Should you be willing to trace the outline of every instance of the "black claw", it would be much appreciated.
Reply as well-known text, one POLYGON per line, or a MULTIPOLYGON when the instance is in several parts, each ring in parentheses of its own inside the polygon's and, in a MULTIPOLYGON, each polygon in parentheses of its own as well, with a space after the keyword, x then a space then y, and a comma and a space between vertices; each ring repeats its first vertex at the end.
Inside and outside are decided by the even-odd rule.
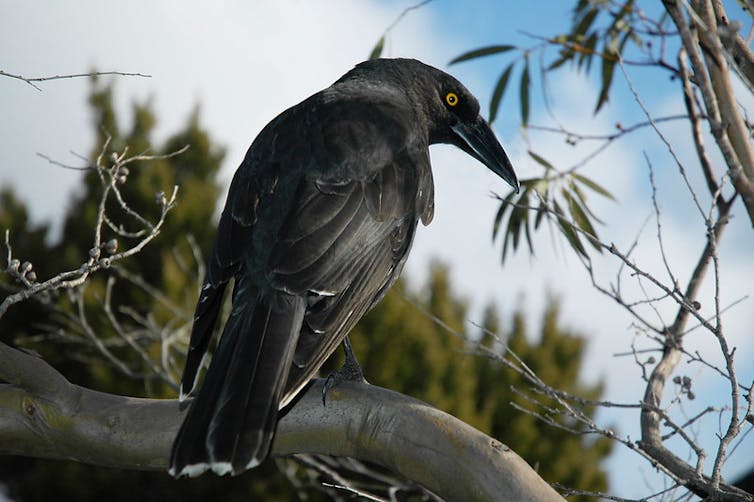
POLYGON ((329 390, 335 387, 340 383, 344 381, 355 381, 363 383, 368 383, 365 378, 351 347, 350 341, 347 336, 343 341, 346 358, 344 365, 338 370, 329 374, 323 385, 322 394, 322 398, 323 406, 326 406, 326 395, 329 390))
POLYGON ((331 373, 326 379, 323 385, 322 392, 322 400, 323 406, 326 406, 326 396, 329 389, 335 385, 335 380, 334 373, 331 373))

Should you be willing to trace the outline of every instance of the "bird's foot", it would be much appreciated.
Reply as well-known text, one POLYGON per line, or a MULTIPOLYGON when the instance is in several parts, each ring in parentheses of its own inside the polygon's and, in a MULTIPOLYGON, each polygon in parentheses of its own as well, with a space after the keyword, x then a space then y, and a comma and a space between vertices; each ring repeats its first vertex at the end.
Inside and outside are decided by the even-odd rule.
POLYGON ((347 381, 354 381, 362 383, 368 383, 365 378, 362 370, 354 354, 348 337, 346 337, 343 342, 346 357, 344 365, 340 369, 333 372, 327 377, 324 383, 322 391, 322 398, 323 406, 326 405, 326 400, 327 392, 342 382, 347 381))

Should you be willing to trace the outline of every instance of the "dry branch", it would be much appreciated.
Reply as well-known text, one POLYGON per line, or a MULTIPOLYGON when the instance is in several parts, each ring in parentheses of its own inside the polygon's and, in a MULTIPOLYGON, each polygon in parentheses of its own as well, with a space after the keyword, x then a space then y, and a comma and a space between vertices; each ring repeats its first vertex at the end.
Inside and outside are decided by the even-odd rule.
POLYGON ((84 73, 70 74, 36 77, 26 77, 22 75, 9 73, 2 70, 0 70, 0 76, 11 78, 23 81, 39 91, 43 90, 35 83, 56 80, 78 78, 86 78, 91 77, 112 75, 123 76, 135 76, 149 78, 152 76, 147 74, 126 72, 113 71, 90 72, 84 73))

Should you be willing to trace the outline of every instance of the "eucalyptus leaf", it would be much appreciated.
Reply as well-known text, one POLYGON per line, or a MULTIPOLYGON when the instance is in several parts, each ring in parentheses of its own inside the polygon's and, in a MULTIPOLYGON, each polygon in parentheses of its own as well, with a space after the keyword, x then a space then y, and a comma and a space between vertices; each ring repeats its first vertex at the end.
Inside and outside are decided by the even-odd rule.
POLYGON ((384 48, 385 36, 383 35, 377 42, 370 54, 369 58, 370 60, 377 59, 380 57, 384 48))
POLYGON ((495 46, 490 46, 472 50, 465 53, 451 60, 450 65, 469 60, 487 56, 507 52, 517 47, 513 45, 493 45, 495 46))
POLYGON ((521 76, 520 87, 520 104, 522 124, 525 126, 528 124, 529 114, 530 90, 530 85, 529 62, 527 57, 521 76))
POLYGON ((498 110, 512 71, 514 63, 510 63, 506 68, 499 79, 493 92, 489 112, 489 123, 493 122, 497 116, 498 110))

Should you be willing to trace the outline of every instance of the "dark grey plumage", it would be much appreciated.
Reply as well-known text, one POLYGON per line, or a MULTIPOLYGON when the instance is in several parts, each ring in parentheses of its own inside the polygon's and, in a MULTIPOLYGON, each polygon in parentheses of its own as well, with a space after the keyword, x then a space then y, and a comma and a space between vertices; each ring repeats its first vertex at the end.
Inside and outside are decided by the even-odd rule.
POLYGON ((235 278, 232 309, 204 380, 173 445, 169 471, 174 475, 196 475, 211 467, 216 473, 239 473, 260 463, 268 454, 279 411, 306 385, 359 319, 382 298, 401 272, 420 219, 426 226, 433 217, 433 184, 428 147, 434 143, 452 143, 478 159, 518 189, 518 182, 506 154, 481 116, 477 101, 454 77, 412 59, 380 59, 360 64, 329 87, 280 114, 255 139, 233 179, 221 219, 196 313, 181 388, 181 399, 193 389, 221 307, 224 290, 231 278, 235 278))

